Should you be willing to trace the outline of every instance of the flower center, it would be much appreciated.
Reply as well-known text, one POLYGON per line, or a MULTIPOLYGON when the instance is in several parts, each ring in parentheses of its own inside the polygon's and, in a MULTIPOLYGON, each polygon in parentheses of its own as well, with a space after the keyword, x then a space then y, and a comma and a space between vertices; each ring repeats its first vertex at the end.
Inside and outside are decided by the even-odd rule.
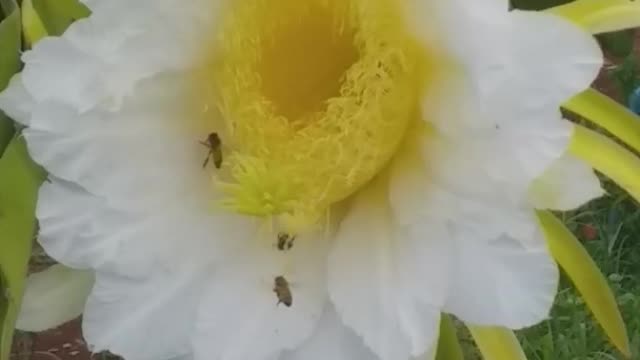
POLYGON ((418 46, 408 34, 397 0, 245 0, 231 2, 222 12, 221 22, 216 29, 216 40, 196 73, 197 96, 202 113, 198 115, 211 131, 220 136, 224 160, 221 169, 214 169, 216 184, 226 195, 223 205, 236 212, 258 216, 275 216, 283 220, 291 230, 312 224, 335 203, 346 198, 374 177, 394 154, 416 112, 418 92, 423 82, 418 74, 418 46))

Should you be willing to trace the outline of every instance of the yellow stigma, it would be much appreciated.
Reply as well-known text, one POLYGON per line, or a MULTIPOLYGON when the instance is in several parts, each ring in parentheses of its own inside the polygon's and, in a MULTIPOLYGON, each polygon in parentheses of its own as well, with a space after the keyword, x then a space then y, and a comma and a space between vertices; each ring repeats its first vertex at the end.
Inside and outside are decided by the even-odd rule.
POLYGON ((224 163, 216 175, 216 183, 226 195, 224 205, 233 211, 258 216, 275 216, 299 223, 311 224, 333 204, 346 198, 374 177, 394 155, 416 113, 418 92, 424 82, 418 72, 420 55, 415 42, 408 34, 398 0, 241 0, 228 2, 215 29, 215 39, 195 77, 200 114, 208 129, 219 133, 223 143, 224 163))

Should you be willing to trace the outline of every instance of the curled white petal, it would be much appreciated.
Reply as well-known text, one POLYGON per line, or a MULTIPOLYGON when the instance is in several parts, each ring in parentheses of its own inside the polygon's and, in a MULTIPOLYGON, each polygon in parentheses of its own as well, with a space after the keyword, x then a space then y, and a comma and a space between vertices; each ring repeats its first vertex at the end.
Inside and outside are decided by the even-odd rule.
POLYGON ((24 331, 39 332, 58 326, 80 316, 84 310, 85 303, 94 283, 94 277, 92 272, 72 269, 56 264, 43 271, 30 275, 27 280, 19 314, 16 324, 16 328, 24 331))

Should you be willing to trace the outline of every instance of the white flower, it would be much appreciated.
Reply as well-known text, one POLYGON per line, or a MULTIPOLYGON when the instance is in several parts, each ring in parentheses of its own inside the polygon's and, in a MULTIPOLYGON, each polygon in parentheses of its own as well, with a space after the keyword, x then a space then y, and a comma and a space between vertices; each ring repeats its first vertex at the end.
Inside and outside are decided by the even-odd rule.
POLYGON ((95 351, 108 349, 129 359, 152 360, 185 357, 232 360, 287 359, 409 359, 433 350, 441 312, 451 313, 468 323, 521 328, 546 317, 556 291, 558 273, 535 221, 534 208, 571 209, 603 193, 591 169, 565 154, 573 125, 560 117, 559 104, 590 85, 602 61, 595 39, 557 16, 508 10, 508 0, 442 1, 349 0, 269 1, 86 0, 94 14, 72 25, 61 38, 46 38, 24 55, 25 69, 0 97, 0 107, 22 124, 32 157, 49 171, 51 180, 42 186, 37 209, 41 243, 49 254, 67 266, 95 271, 95 284, 84 310, 83 332, 95 351), (203 168, 206 156, 214 158, 203 168))

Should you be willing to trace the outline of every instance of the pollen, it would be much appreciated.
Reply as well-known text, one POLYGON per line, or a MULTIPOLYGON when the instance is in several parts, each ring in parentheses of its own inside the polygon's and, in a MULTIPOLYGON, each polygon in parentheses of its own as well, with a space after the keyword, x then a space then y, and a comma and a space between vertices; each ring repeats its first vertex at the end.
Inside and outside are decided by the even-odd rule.
POLYGON ((214 184, 226 194, 222 204, 231 211, 256 216, 286 218, 291 227, 312 224, 334 204, 350 196, 379 173, 393 156, 405 136, 411 121, 415 119, 418 98, 423 79, 419 74, 423 58, 406 28, 398 0, 242 0, 230 2, 221 11, 214 38, 194 79, 197 90, 194 96, 200 101, 198 117, 210 130, 220 134, 225 146, 223 170, 214 173, 214 184))

